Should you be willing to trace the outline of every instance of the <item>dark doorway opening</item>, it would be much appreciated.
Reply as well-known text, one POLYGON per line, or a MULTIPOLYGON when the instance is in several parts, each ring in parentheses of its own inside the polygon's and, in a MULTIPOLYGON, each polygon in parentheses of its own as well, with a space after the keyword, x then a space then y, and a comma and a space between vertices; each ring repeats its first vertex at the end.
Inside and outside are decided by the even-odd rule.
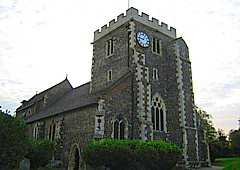
POLYGON ((74 152, 74 170, 79 170, 79 169, 80 161, 79 163, 80 159, 79 150, 76 148, 74 152))

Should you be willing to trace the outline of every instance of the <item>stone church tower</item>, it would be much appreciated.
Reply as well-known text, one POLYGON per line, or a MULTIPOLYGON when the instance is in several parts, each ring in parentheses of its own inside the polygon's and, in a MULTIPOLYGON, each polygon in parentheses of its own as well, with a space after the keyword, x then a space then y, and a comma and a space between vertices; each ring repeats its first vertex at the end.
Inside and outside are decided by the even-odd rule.
MULTIPOLYGON (((148 14, 143 13, 140 15, 137 9, 131 8, 127 10, 126 15, 122 14, 117 17, 117 20, 110 21, 108 25, 101 26, 101 31, 97 30, 94 34, 92 70, 91 85, 90 92, 93 93, 113 86, 126 77, 128 77, 127 91, 123 92, 115 90, 116 96, 113 98, 114 92, 111 92, 106 98, 106 104, 115 103, 114 111, 109 112, 115 112, 120 115, 115 115, 126 119, 128 123, 128 137, 136 139, 151 140, 165 139, 175 142, 183 147, 183 162, 186 166, 209 159, 201 154, 205 148, 199 148, 204 144, 200 144, 203 133, 198 126, 198 120, 194 106, 194 97, 192 83, 191 63, 189 59, 189 54, 187 45, 183 39, 176 37, 176 30, 164 23, 159 24, 158 20, 154 18, 150 19, 148 14)), ((120 117, 115 119, 119 121, 120 117)))
POLYGON ((32 97, 29 101, 24 100, 16 112, 18 117, 23 117, 27 122, 29 135, 36 139, 47 139, 57 141, 61 145, 55 155, 55 159, 60 160, 65 168, 69 170, 80 169, 81 159, 81 153, 88 141, 94 138, 110 138, 121 139, 164 140, 171 141, 181 146, 183 150, 183 154, 179 164, 188 167, 210 165, 208 146, 206 142, 206 138, 201 121, 195 109, 192 81, 191 64, 187 45, 182 38, 177 38, 175 29, 164 23, 159 24, 158 20, 154 18, 149 19, 149 15, 143 13, 139 14, 138 9, 131 8, 126 11, 126 14, 120 14, 117 19, 110 21, 108 25, 101 26, 101 30, 94 31, 93 52, 91 75, 91 81, 78 87, 73 88, 67 79, 52 87, 32 97))

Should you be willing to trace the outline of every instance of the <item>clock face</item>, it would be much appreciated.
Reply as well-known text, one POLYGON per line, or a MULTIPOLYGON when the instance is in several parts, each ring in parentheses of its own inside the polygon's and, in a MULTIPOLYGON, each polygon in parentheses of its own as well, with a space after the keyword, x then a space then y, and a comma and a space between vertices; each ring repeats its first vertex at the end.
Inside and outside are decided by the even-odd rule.
POLYGON ((138 32, 136 36, 137 38, 137 42, 138 42, 140 46, 145 47, 149 47, 150 43, 150 41, 149 36, 145 33, 141 31, 139 32, 138 32))

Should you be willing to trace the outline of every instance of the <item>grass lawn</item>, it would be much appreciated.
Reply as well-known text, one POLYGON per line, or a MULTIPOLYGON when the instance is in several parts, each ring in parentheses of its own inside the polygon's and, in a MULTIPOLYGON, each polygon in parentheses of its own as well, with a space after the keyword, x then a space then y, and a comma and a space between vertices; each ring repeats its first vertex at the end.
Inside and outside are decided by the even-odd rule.
POLYGON ((240 170, 240 157, 233 157, 229 158, 222 158, 216 159, 215 163, 212 164, 218 166, 223 166, 224 168, 224 170, 240 170))

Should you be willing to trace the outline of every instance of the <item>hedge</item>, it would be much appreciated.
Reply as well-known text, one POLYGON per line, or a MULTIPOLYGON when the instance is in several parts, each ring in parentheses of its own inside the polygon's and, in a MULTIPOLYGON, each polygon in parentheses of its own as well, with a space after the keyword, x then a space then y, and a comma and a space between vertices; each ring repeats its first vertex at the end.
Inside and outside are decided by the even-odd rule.
POLYGON ((172 143, 160 140, 156 141, 129 140, 122 140, 104 139, 99 141, 95 140, 88 143, 84 150, 82 154, 83 160, 86 164, 92 167, 99 167, 103 166, 108 167, 112 170, 118 170, 122 169, 127 170, 132 170, 136 169, 140 170, 155 170, 159 169, 164 170, 169 170, 176 165, 177 161, 181 154, 181 149, 176 145, 172 143))

